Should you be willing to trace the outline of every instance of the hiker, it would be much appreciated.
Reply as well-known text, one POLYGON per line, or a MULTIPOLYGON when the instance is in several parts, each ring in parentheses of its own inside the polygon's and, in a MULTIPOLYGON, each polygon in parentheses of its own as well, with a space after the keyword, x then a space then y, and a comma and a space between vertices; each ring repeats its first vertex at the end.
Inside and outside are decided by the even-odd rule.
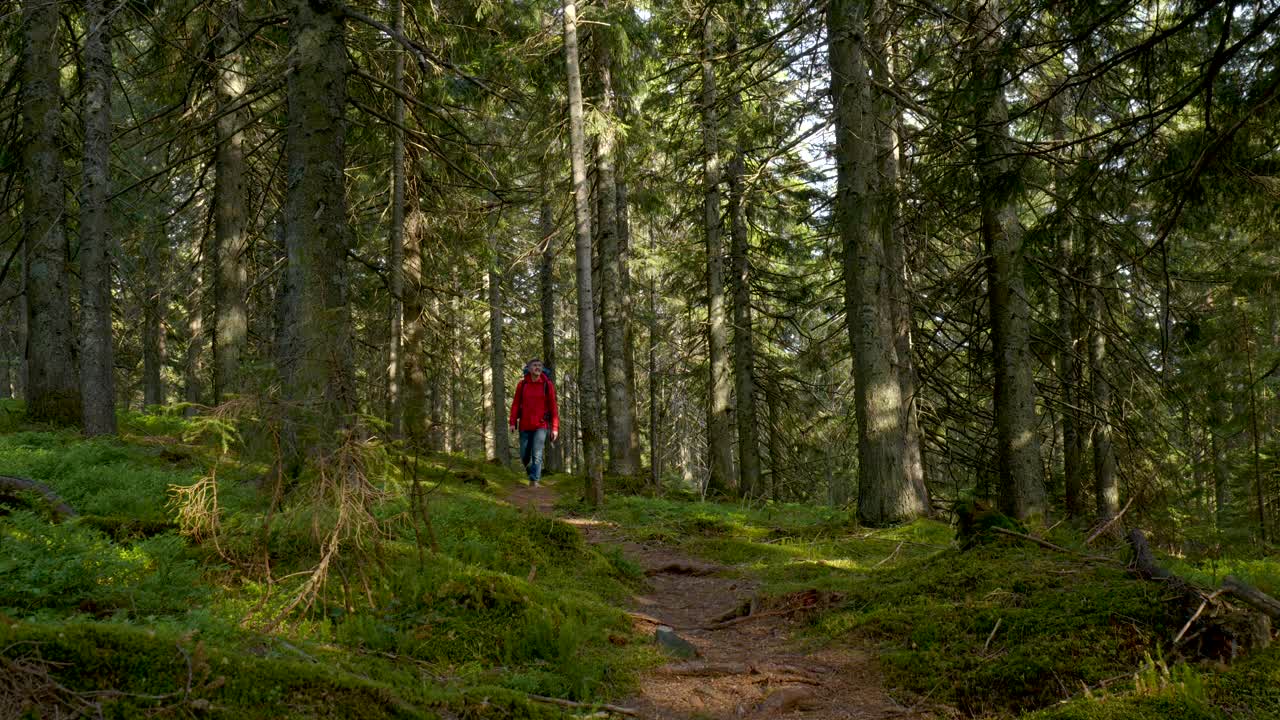
POLYGON ((526 364, 523 378, 516 386, 509 418, 510 429, 519 431, 520 456, 531 485, 538 486, 541 475, 545 443, 549 434, 553 443, 558 436, 559 419, 555 388, 549 376, 543 372, 543 364, 535 357, 526 364))

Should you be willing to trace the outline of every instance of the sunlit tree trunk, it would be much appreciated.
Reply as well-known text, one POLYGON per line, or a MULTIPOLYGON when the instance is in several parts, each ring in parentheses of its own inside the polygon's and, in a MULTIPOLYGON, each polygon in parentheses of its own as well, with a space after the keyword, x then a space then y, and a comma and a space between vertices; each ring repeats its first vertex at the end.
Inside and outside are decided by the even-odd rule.
MULTIPOLYGON (((727 206, 730 223, 730 253, 731 263, 730 284, 732 288, 734 325, 733 346, 738 446, 738 483, 742 497, 754 497, 760 494, 761 475, 755 382, 755 352, 753 326, 749 243, 744 192, 745 153, 741 139, 736 137, 732 156, 727 169, 729 188, 727 206)), ((735 122, 742 113, 740 94, 735 91, 729 100, 729 108, 735 122)), ((736 32, 731 36, 730 53, 736 50, 736 32)))
MULTIPOLYGON (((903 443, 902 458, 905 492, 914 497, 908 502, 913 513, 926 514, 930 511, 919 422, 914 359, 912 343, 912 300, 908 290, 908 258, 904 231, 899 228, 900 190, 900 159, 903 155, 898 132, 901 122, 901 109, 891 93, 877 89, 874 94, 876 131, 878 179, 876 194, 881 207, 879 233, 885 249, 886 272, 894 350, 893 358, 900 388, 903 443)), ((893 25, 892 6, 887 0, 875 0, 870 37, 872 45, 870 54, 871 76, 881 88, 893 87, 895 82, 890 29, 893 25)))
POLYGON ((249 200, 244 183, 244 127, 249 116, 248 109, 241 107, 247 80, 245 65, 239 47, 241 40, 240 23, 243 10, 242 0, 229 0, 220 13, 223 22, 220 50, 224 55, 216 72, 216 96, 219 115, 215 125, 218 143, 215 158, 214 224, 214 314, 214 352, 213 397, 215 404, 241 389, 240 367, 246 346, 248 326, 246 302, 247 282, 247 209, 249 200))
POLYGON ((287 178, 285 229, 293 332, 285 357, 284 380, 285 396, 292 408, 290 420, 299 440, 290 460, 295 466, 309 450, 323 452, 335 442, 335 431, 350 426, 356 406, 346 258, 349 246, 345 207, 345 122, 347 58, 341 6, 296 0, 290 21, 292 60, 288 81, 287 178))
POLYGON ((65 206, 62 159, 60 148, 61 107, 59 41, 59 1, 22 3, 23 56, 20 67, 23 132, 23 265, 26 306, 27 415, 31 420, 70 424, 81 422, 82 400, 74 353, 75 339, 72 328, 65 228, 65 206))
POLYGON ((84 132, 79 257, 81 272, 81 317, 80 374, 83 403, 83 431, 87 435, 115 434, 116 430, 110 246, 111 230, 109 207, 110 181, 112 60, 110 46, 110 18, 104 0, 90 0, 86 3, 83 82, 84 86, 83 107, 84 132))
POLYGON ((1004 85, 1002 15, 997 0, 990 0, 975 8, 974 27, 978 38, 974 46, 975 122, 977 140, 975 160, 981 199, 981 230, 986 256, 988 293, 995 368, 995 399, 1001 510, 1020 519, 1043 515, 1046 510, 1046 493, 1041 462, 1033 375, 1034 357, 1030 349, 1030 308, 1023 277, 1023 232, 1017 212, 1017 195, 1021 184, 1020 169, 1008 132, 1008 115, 1004 85))
POLYGON ((733 456, 733 421, 731 415, 731 358, 728 347, 728 321, 725 305, 724 252, 721 224, 719 137, 716 76, 713 61, 717 22, 712 5, 708 7, 702 20, 703 40, 701 48, 702 90, 701 102, 704 174, 704 228, 707 257, 708 322, 707 329, 709 360, 707 435, 708 447, 708 493, 715 495, 735 495, 738 489, 733 456))
POLYGON ((586 149, 577 36, 577 15, 574 0, 563 0, 564 17, 563 21, 569 106, 572 174, 575 202, 576 259, 578 287, 579 363, 578 395, 586 481, 586 497, 591 504, 598 506, 604 503, 603 468, 603 451, 599 426, 599 392, 597 382, 591 256, 590 196, 586 171, 586 149))
MULTIPOLYGON (((392 159, 391 223, 389 242, 389 284, 390 296, 386 400, 386 416, 393 436, 404 432, 402 424, 402 384, 406 382, 407 359, 402 357, 405 334, 404 323, 408 313, 404 296, 406 284, 405 274, 408 270, 406 263, 416 262, 419 275, 421 274, 421 258, 413 259, 406 257, 405 238, 405 104, 401 95, 404 91, 404 50, 396 46, 392 83, 395 91, 393 100, 392 159)), ((401 0, 391 0, 392 28, 400 32, 403 27, 403 6, 401 0)), ((420 354, 425 350, 422 346, 409 343, 410 353, 420 354)), ((419 440, 423 438, 422 428, 408 432, 417 432, 419 440)), ((420 299, 417 313, 421 315, 420 299)), ((419 326, 420 339, 422 330, 419 326)))
POLYGON ((854 359, 855 401, 859 435, 858 514, 862 523, 881 525, 915 517, 927 512, 927 499, 904 473, 904 410, 900 375, 896 363, 892 304, 894 299, 885 239, 887 203, 877 186, 877 120, 866 45, 871 7, 865 0, 836 0, 829 5, 830 62, 836 134, 837 194, 835 209, 837 229, 844 251, 845 300, 846 316, 854 359))

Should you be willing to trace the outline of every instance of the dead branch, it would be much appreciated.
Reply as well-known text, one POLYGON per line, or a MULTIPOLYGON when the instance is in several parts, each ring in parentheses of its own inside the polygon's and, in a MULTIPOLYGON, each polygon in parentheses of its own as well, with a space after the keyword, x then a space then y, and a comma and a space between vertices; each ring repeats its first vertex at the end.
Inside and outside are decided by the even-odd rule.
POLYGON ((34 492, 42 497, 57 521, 77 516, 77 512, 67 504, 49 487, 39 482, 26 478, 11 476, 0 475, 0 491, 23 492, 34 492))
POLYGON ((1121 519, 1132 504, 1133 498, 1131 497, 1122 510, 1115 516, 1105 522, 1086 539, 1085 544, 1088 545, 1100 536, 1121 519))
POLYGON ((662 674, 690 677, 715 677, 735 675, 750 676, 756 681, 762 682, 766 681, 783 683, 787 682, 814 685, 821 685, 821 680, 813 672, 792 665, 768 665, 740 662, 724 662, 691 661, 664 666, 656 671, 662 674))
POLYGON ((992 530, 998 533, 1022 539, 1052 550, 1062 553, 1072 555, 1090 561, 1096 562, 1115 563, 1113 559, 1100 556, 1089 555, 1065 548, 1040 538, 999 527, 993 527, 992 530))
POLYGON ((661 566, 644 570, 647 577, 660 574, 674 574, 696 576, 712 575, 724 569, 720 566, 680 562, 671 562, 661 566))
POLYGON ((641 717, 640 713, 633 709, 614 705, 598 703, 584 703, 546 696, 528 694, 527 697, 535 701, 575 709, 598 709, 616 714, 633 717, 641 717))

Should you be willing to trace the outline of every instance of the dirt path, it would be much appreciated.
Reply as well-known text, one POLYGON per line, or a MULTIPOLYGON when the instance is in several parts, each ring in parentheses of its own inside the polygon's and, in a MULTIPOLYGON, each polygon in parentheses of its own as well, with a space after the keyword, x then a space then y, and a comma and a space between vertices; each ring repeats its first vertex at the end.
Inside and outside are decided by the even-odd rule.
MULTIPOLYGON (((746 718, 757 720, 786 717, 808 720, 906 718, 929 718, 934 716, 902 706, 887 695, 872 653, 849 648, 806 650, 793 639, 794 621, 782 614, 769 615, 769 609, 758 609, 755 618, 709 627, 730 610, 752 600, 758 584, 662 545, 645 545, 621 539, 607 523, 585 518, 562 518, 580 528, 590 542, 617 545, 650 576, 648 592, 632 597, 631 607, 639 632, 652 637, 659 621, 673 628, 697 649, 698 657, 688 660, 675 659, 642 678, 640 694, 617 703, 638 710, 645 719, 746 718)), ((556 495, 548 488, 521 487, 510 494, 510 502, 527 509, 551 515, 556 495)))

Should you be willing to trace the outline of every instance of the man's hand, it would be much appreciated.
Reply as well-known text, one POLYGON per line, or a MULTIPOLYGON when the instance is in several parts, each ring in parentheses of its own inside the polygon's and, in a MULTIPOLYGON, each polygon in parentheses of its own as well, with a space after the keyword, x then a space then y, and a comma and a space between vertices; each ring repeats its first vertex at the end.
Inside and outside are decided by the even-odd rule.
POLYGON ((512 422, 509 426, 510 430, 514 432, 517 428, 517 424, 512 422))
POLYGON ((558 430, 552 430, 551 435, 551 439, 553 442, 557 440, 558 436, 558 430))

